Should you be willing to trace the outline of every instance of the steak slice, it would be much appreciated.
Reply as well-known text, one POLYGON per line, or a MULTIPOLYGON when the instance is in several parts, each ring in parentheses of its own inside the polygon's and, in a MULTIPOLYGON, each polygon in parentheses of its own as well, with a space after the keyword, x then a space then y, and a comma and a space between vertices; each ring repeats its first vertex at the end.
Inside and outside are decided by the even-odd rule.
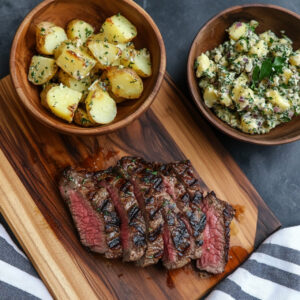
POLYGON ((178 206, 184 215, 186 220, 188 220, 190 234, 194 237, 194 251, 190 257, 194 259, 201 257, 203 240, 203 235, 202 233, 206 224, 206 214, 202 211, 201 206, 203 195, 202 190, 194 174, 190 161, 180 161, 182 162, 171 163, 161 167, 161 171, 170 178, 169 183, 170 183, 169 188, 170 192, 177 201, 178 206))
POLYGON ((202 210, 206 213, 207 219, 206 225, 203 236, 204 242, 202 248, 202 254, 200 259, 198 259, 196 264, 198 269, 214 274, 218 274, 223 272, 228 260, 228 253, 230 237, 230 224, 235 212, 231 205, 224 201, 218 199, 213 191, 203 199, 202 205, 202 210))
POLYGON ((98 189, 94 177, 93 173, 82 171, 77 171, 71 168, 67 168, 63 173, 59 183, 59 188, 62 196, 68 205, 73 219, 79 234, 82 244, 94 251, 105 255, 106 258, 117 258, 122 256, 122 250, 120 238, 120 230, 119 226, 120 222, 110 198, 109 195, 105 189, 98 189))
POLYGON ((144 161, 143 159, 126 157, 120 160, 121 169, 131 176, 135 186, 135 192, 140 204, 143 209, 144 214, 148 227, 147 241, 148 247, 145 255, 138 264, 144 266, 157 262, 162 256, 163 263, 166 268, 171 269, 179 268, 190 262, 190 237, 185 223, 180 216, 176 203, 170 196, 167 191, 162 175, 153 169, 153 165, 144 161))
POLYGON ((118 174, 113 173, 113 169, 108 169, 108 170, 96 173, 95 176, 97 178, 99 186, 106 188, 109 193, 121 220, 121 236, 123 251, 123 261, 135 261, 141 258, 144 254, 146 246, 146 236, 145 238, 146 227, 144 219, 140 210, 133 191, 133 185, 126 179, 118 174))

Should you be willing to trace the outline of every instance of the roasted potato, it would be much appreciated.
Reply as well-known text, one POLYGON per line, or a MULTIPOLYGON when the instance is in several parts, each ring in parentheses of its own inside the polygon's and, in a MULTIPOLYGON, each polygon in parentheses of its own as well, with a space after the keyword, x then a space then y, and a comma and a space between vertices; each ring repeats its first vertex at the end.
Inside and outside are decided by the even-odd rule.
POLYGON ((96 60, 86 53, 79 49, 74 46, 75 45, 70 44, 66 45, 62 45, 58 51, 56 62, 58 66, 75 79, 80 80, 86 77, 96 64, 96 60))
POLYGON ((106 19, 102 26, 100 30, 100 34, 102 34, 105 41, 116 44, 121 43, 125 43, 129 42, 134 38, 136 37, 137 33, 136 27, 128 20, 123 16, 120 14, 118 14, 106 19))
POLYGON ((87 45, 89 49, 95 58, 97 59, 99 67, 102 69, 104 69, 108 67, 116 64, 119 65, 120 63, 121 50, 115 45, 110 43, 101 41, 96 39, 93 39, 89 41, 88 40, 87 45))
POLYGON ((67 36, 63 28, 60 27, 50 22, 42 22, 37 25, 36 30, 36 47, 38 52, 42 54, 49 55, 53 55, 55 50, 63 41, 67 39, 67 36))
POLYGON ((86 109, 89 119, 92 123, 103 124, 107 124, 111 122, 115 119, 117 112, 116 102, 111 98, 109 94, 98 85, 94 85, 90 91, 86 99, 86 109))
POLYGON ((49 110, 49 107, 47 101, 47 94, 48 92, 52 87, 59 86, 59 84, 53 83, 47 83, 49 84, 45 84, 41 93, 40 94, 41 103, 45 108, 49 110))
POLYGON ((58 117, 63 119, 69 122, 72 122, 73 118, 79 102, 83 94, 67 87, 62 84, 48 88, 46 95, 46 99, 47 105, 52 112, 58 117))
POLYGON ((81 102, 85 99, 88 93, 88 89, 92 82, 90 75, 80 80, 76 80, 61 69, 60 69, 58 73, 58 78, 59 82, 72 89, 82 93, 82 97, 81 102))
POLYGON ((122 51, 121 61, 122 65, 132 68, 139 76, 144 77, 150 77, 152 74, 151 60, 149 51, 145 48, 140 50, 130 49, 131 48, 127 48, 122 51))
POLYGON ((68 23, 67 28, 67 35, 69 39, 73 40, 79 38, 83 43, 94 33, 94 29, 91 25, 86 22, 82 20, 76 19, 75 19, 68 23))
POLYGON ((31 63, 29 68, 28 79, 31 82, 36 85, 41 85, 53 78, 56 73, 58 69, 58 68, 54 59, 41 56, 33 56, 31 60, 31 63))
POLYGON ((130 99, 135 99, 140 97, 143 91, 143 83, 140 77, 136 73, 135 71, 129 68, 124 68, 112 67, 108 69, 106 75, 109 81, 109 90, 116 96, 121 98, 130 99))
POLYGON ((116 45, 121 51, 122 51, 126 49, 135 49, 134 43, 133 42, 129 42, 127 43, 120 43, 116 45))
POLYGON ((79 106, 75 112, 73 120, 74 120, 74 123, 83 127, 90 127, 96 125, 90 121, 87 113, 86 110, 80 107, 79 106))

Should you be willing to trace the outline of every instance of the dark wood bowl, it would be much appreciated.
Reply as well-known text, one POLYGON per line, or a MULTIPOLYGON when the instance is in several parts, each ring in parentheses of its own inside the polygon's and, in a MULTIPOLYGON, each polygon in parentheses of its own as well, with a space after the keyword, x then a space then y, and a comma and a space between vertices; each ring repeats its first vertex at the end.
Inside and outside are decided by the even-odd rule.
POLYGON ((231 137, 247 142, 265 145, 272 145, 288 143, 300 139, 300 117, 295 117, 290 122, 279 125, 266 134, 262 135, 252 135, 244 133, 231 127, 217 117, 203 102, 202 96, 194 70, 194 62, 197 56, 206 51, 211 50, 229 38, 225 31, 232 23, 239 20, 244 21, 256 20, 260 23, 257 32, 260 33, 269 29, 279 35, 281 30, 285 30, 286 34, 291 38, 294 43, 294 49, 300 48, 300 37, 299 33, 300 23, 300 16, 297 14, 286 9, 272 5, 264 5, 256 4, 252 5, 236 6, 223 11, 214 17, 206 23, 196 36, 191 47, 188 59, 187 68, 187 74, 189 87, 194 100, 196 104, 204 116, 216 127, 231 137))
POLYGON ((161 85, 165 71, 166 65, 166 58, 165 49, 162 37, 159 30, 150 16, 138 5, 134 1, 128 0, 46 0, 34 8, 26 17, 21 24, 15 36, 11 50, 10 61, 10 69, 12 80, 20 99, 28 110, 41 122, 47 126, 67 134, 90 135, 94 135, 105 134, 121 128, 127 125, 138 117, 149 108, 157 93, 161 85), (42 21, 50 21, 65 28, 68 22, 73 19, 78 18, 86 21, 93 25, 98 33, 101 25, 107 17, 111 16, 119 12, 131 21, 137 28, 138 34, 134 41, 137 48, 147 47, 151 52, 153 72, 152 76, 144 80, 144 90, 142 96, 136 100, 130 100, 122 104, 118 104, 118 111, 117 116, 113 122, 109 124, 91 128, 84 128, 73 124, 69 124, 59 119, 42 107, 39 96, 40 89, 30 83, 27 79, 28 70, 31 58, 36 52, 35 48, 36 44, 35 39, 35 25, 42 21))

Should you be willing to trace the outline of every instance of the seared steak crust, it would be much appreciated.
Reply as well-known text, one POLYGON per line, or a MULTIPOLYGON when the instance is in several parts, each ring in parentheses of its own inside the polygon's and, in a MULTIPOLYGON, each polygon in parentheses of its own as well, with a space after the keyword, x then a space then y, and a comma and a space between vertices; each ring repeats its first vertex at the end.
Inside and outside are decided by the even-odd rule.
POLYGON ((95 176, 97 179, 99 187, 106 188, 110 195, 116 209, 121 219, 121 237, 123 249, 123 261, 135 261, 141 258, 144 254, 146 246, 146 241, 145 237, 146 227, 144 219, 140 210, 133 191, 133 186, 129 181, 118 174, 114 173, 112 169, 108 169, 108 170, 96 173, 95 176))
POLYGON ((69 168, 64 171, 59 184, 61 194, 66 201, 72 214, 73 219, 79 233, 82 243, 93 251, 103 253, 106 258, 117 258, 122 256, 122 250, 120 236, 120 221, 112 203, 109 194, 105 188, 98 189, 93 173, 82 171, 77 171, 71 168, 69 168))
POLYGON ((147 247, 144 256, 136 263, 140 266, 148 266, 157 263, 162 256, 163 256, 164 248, 162 233, 164 223, 161 211, 160 209, 161 205, 157 196, 157 189, 159 185, 159 181, 152 177, 149 177, 150 174, 145 174, 145 169, 143 165, 144 161, 139 158, 124 157, 117 163, 116 171, 121 174, 132 182, 134 186, 134 193, 137 198, 145 220, 147 227, 146 233, 147 247))
POLYGON ((197 260, 197 266, 200 270, 215 274, 218 274, 223 272, 228 260, 228 254, 230 235, 230 223, 234 215, 235 211, 228 203, 217 198, 214 192, 211 192, 203 199, 202 206, 203 211, 207 214, 207 223, 204 232, 203 252, 201 258, 197 260))
POLYGON ((139 263, 143 265, 152 263, 161 257, 161 249, 159 255, 151 254, 154 252, 152 245, 156 240, 159 233, 163 238, 163 246, 161 243, 161 237, 159 237, 160 247, 164 248, 163 262, 164 266, 169 269, 179 268, 186 264, 190 261, 191 242, 189 233, 185 222, 183 221, 176 203, 168 193, 163 176, 155 170, 153 165, 144 161, 143 159, 126 157, 119 162, 122 166, 127 165, 127 172, 131 172, 129 176, 135 175, 136 193, 140 199, 140 203, 144 206, 145 218, 149 222, 148 239, 148 246, 145 257, 139 263), (153 239, 153 231, 155 235, 153 239))
POLYGON ((193 169, 189 161, 183 161, 181 162, 171 163, 165 166, 163 172, 173 178, 173 188, 175 196, 177 195, 177 202, 185 216, 188 220, 191 228, 192 234, 195 240, 195 248, 193 255, 191 256, 194 260, 201 256, 203 240, 203 235, 202 233, 205 227, 206 223, 206 216, 203 212, 201 208, 201 204, 203 196, 202 189, 199 184, 197 179, 194 174, 193 169))

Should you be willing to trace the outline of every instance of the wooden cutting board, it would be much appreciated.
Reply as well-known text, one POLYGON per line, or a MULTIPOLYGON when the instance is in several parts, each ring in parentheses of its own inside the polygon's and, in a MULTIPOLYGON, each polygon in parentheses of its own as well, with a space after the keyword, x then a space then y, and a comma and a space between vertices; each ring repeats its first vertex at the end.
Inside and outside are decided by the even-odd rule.
POLYGON ((9 76, 0 81, 0 189, 1 211, 50 291, 56 298, 63 299, 195 299, 204 295, 219 281, 243 262, 255 247, 274 231, 279 228, 280 224, 231 157, 218 141, 211 130, 199 115, 166 75, 163 85, 151 109, 131 125, 113 134, 97 137, 78 137, 59 134, 45 127, 31 118, 20 104, 9 76), (128 263, 107 260, 100 255, 89 252, 80 243, 69 213, 59 194, 57 187, 57 179, 61 171, 68 165, 80 165, 96 169, 105 168, 113 164, 122 156, 127 154, 141 156, 148 160, 165 162, 189 158, 208 189, 214 190, 219 197, 231 203, 237 209, 237 215, 231 225, 231 247, 229 253, 229 261, 224 274, 203 279, 189 266, 179 270, 168 272, 159 265, 142 269, 128 263))

